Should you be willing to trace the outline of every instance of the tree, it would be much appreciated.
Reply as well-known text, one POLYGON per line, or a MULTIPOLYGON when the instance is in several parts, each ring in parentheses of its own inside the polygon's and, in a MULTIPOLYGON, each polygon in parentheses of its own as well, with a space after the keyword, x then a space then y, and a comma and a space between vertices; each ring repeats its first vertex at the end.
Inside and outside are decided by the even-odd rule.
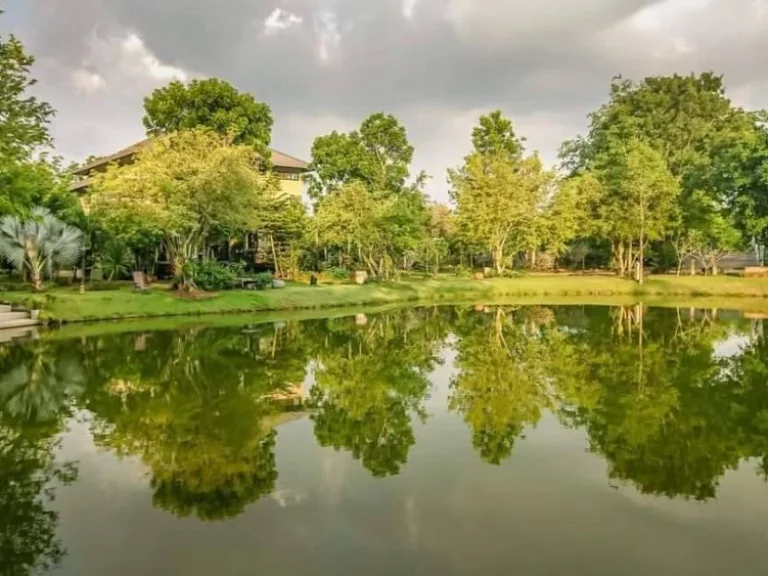
MULTIPOLYGON (((346 134, 336 132, 316 138, 312 147, 312 157, 307 178, 310 196, 316 200, 345 185, 356 181, 361 182, 373 192, 384 195, 395 194, 404 190, 410 174, 409 167, 413 159, 414 149, 408 141, 406 130, 394 116, 377 113, 364 120, 359 129, 346 134)), ((425 177, 422 173, 417 179, 417 184, 421 183, 425 177)))
POLYGON ((323 198, 318 205, 314 223, 320 244, 338 248, 350 263, 358 263, 367 268, 370 274, 377 277, 387 276, 395 263, 409 251, 415 251, 423 240, 428 216, 424 194, 417 191, 404 192, 394 197, 378 197, 369 191, 362 182, 352 182, 323 198))
POLYGON ((212 78, 203 80, 194 80, 187 84, 177 81, 171 82, 168 86, 156 90, 144 100, 145 115, 143 121, 149 135, 157 136, 200 127, 208 128, 223 136, 228 136, 232 144, 252 146, 262 158, 268 158, 273 121, 270 108, 267 104, 256 101, 253 95, 240 92, 230 84, 222 80, 212 78))
POLYGON ((471 245, 486 248, 490 253, 497 273, 503 272, 507 265, 508 257, 535 244, 537 212, 542 202, 551 190, 554 174, 543 169, 540 159, 536 156, 519 159, 513 158, 506 154, 495 154, 486 156, 475 153, 467 158, 462 168, 449 171, 449 181, 452 187, 452 195, 457 207, 458 234, 471 245))
POLYGON ((0 220, 0 254, 19 271, 24 273, 28 272, 36 290, 41 290, 43 277, 46 272, 52 277, 55 267, 62 267, 74 264, 82 249, 82 231, 61 221, 45 209, 39 208, 34 210, 31 219, 23 220, 13 216, 7 216, 0 220))
POLYGON ((285 251, 289 261, 287 265, 290 265, 291 254, 307 229, 308 219, 305 206, 300 199, 271 190, 260 199, 257 227, 259 232, 265 234, 272 256, 275 273, 280 277, 285 270, 286 264, 280 262, 285 260, 285 251))
POLYGON ((118 228, 128 222, 140 226, 150 226, 162 233, 163 241, 173 267, 173 272, 180 285, 186 288, 195 288, 185 269, 188 262, 198 254, 205 243, 214 234, 252 229, 258 217, 259 198, 276 185, 271 174, 262 174, 256 167, 256 154, 252 147, 234 144, 231 139, 205 129, 194 129, 159 138, 140 152, 132 165, 121 167, 112 166, 105 172, 95 177, 92 186, 92 215, 107 228, 118 228))
POLYGON ((761 163, 757 136, 760 123, 756 116, 733 106, 727 97, 722 77, 709 72, 698 75, 659 77, 649 77, 639 83, 616 77, 611 84, 609 102, 589 116, 590 124, 587 134, 564 144, 561 153, 565 168, 573 175, 582 174, 594 169, 624 143, 640 139, 658 153, 672 176, 678 180, 680 188, 677 201, 680 218, 674 237, 679 266, 681 250, 687 254, 690 250, 688 239, 694 236, 701 238, 707 237, 707 230, 720 228, 716 221, 730 220, 732 211, 738 206, 744 208, 737 223, 747 236, 755 237, 762 233, 762 223, 750 219, 752 201, 750 192, 759 189, 761 163), (703 221, 701 217, 712 218, 712 222, 703 221))
POLYGON ((479 125, 473 128, 472 135, 472 143, 475 152, 482 155, 505 154, 512 158, 521 158, 523 151, 524 138, 518 138, 515 133, 512 121, 504 117, 499 109, 487 115, 482 115, 479 120, 479 125))
POLYGON ((67 182, 59 161, 48 156, 43 150, 52 144, 49 129, 49 123, 55 113, 49 104, 30 94, 37 81, 29 76, 35 59, 26 53, 20 41, 12 35, 6 37, 0 36, 0 215, 29 216, 33 207, 43 205, 71 222, 76 206, 76 200, 68 191, 67 182))
POLYGON ((607 152, 599 161, 602 170, 599 176, 603 184, 604 194, 600 210, 605 230, 613 242, 621 247, 616 255, 627 263, 621 263, 621 269, 630 270, 634 262, 633 247, 637 246, 638 282, 643 283, 644 256, 649 241, 660 239, 671 230, 674 219, 677 215, 676 204, 679 187, 677 181, 670 173, 661 155, 646 143, 638 140, 632 140, 625 145, 617 143, 616 148, 607 152))
POLYGON ((30 78, 30 70, 36 59, 25 53, 23 45, 15 36, 11 35, 6 38, 0 37, 0 170, 5 169, 8 162, 27 161, 33 153, 40 148, 51 144, 48 124, 54 113, 50 105, 29 94, 29 90, 36 84, 36 80, 30 78))

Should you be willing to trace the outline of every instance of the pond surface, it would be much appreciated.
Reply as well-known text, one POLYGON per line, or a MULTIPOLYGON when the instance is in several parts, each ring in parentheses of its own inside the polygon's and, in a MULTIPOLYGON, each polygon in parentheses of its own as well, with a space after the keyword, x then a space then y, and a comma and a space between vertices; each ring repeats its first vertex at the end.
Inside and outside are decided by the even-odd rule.
POLYGON ((0 574, 112 575, 407 574, 765 575, 768 571, 768 336, 761 321, 722 311, 588 307, 546 308, 463 307, 423 308, 331 319, 218 328, 200 326, 169 331, 123 333, 71 338, 64 330, 0 347, 0 574))

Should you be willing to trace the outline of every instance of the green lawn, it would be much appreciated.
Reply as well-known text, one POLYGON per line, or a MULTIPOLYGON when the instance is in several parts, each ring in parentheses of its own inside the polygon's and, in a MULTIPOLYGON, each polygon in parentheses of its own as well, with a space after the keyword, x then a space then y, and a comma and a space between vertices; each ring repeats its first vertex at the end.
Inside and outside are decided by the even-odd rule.
MULTIPOLYGON (((204 300, 179 299, 166 289, 157 288, 144 292, 136 292, 128 286, 109 291, 90 291, 83 295, 79 294, 76 287, 52 288, 44 293, 47 303, 40 317, 64 322, 241 312, 298 310, 367 305, 381 305, 404 302, 446 303, 459 302, 484 302, 570 304, 629 304, 641 299, 651 305, 733 308, 763 312, 768 310, 768 279, 749 279, 733 277, 688 277, 660 276, 650 277, 642 287, 631 281, 607 276, 580 276, 532 275, 513 279, 472 280, 449 277, 361 285, 323 285, 315 287, 304 285, 290 285, 284 289, 259 292, 247 291, 222 292, 204 300)), ((32 295, 22 292, 0 292, 0 301, 23 304, 32 295)))

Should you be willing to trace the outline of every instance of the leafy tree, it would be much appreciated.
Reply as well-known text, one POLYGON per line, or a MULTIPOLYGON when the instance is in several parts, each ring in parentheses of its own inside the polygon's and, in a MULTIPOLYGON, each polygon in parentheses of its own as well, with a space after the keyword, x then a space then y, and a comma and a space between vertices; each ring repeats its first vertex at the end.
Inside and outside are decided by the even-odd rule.
POLYGON ((256 226, 258 231, 265 235, 272 256, 275 273, 279 276, 283 275, 287 267, 297 268, 297 263, 291 264, 291 256, 298 247, 307 229, 309 219, 304 205, 300 199, 273 191, 268 191, 260 200, 256 226))
POLYGON ((373 276, 382 277, 388 274, 395 261, 407 251, 416 249, 423 237, 428 216, 424 195, 418 191, 405 192, 395 197, 379 197, 370 192, 362 182, 353 182, 322 199, 317 207, 315 222, 319 241, 325 246, 334 246, 345 251, 351 260, 363 264, 373 276))
POLYGON ((197 128, 208 128, 229 139, 233 144, 251 146, 264 158, 268 158, 273 121, 270 108, 267 104, 256 101, 252 94, 240 92, 230 84, 222 80, 212 78, 201 80, 194 80, 187 84, 177 81, 171 82, 168 86, 156 90, 144 100, 145 115, 143 121, 149 135, 156 136, 197 128))
MULTIPOLYGON (((409 168, 413 158, 414 149, 408 141, 406 130, 393 116, 377 112, 364 120, 359 129, 346 134, 336 132, 316 138, 312 148, 312 157, 307 178, 310 196, 316 200, 353 182, 360 182, 373 192, 384 195, 395 194, 404 190, 410 174, 409 168)), ((422 173, 417 180, 418 185, 425 177, 422 173)))
POLYGON ((0 215, 29 216, 33 207, 44 206, 71 222, 77 207, 76 199, 68 192, 67 179, 58 160, 49 158, 48 154, 41 151, 52 145, 48 124, 55 113, 50 105, 30 93, 37 81, 30 76, 35 59, 26 53, 20 41, 14 35, 0 36, 0 215))
POLYGON ((93 217, 107 228, 118 228, 129 223, 136 228, 147 226, 162 232, 164 245, 172 262, 174 274, 182 286, 192 288, 194 284, 185 272, 186 263, 197 255, 206 241, 214 234, 251 229, 257 219, 259 197, 276 185, 273 178, 258 171, 254 151, 251 147, 233 144, 229 138, 220 136, 208 130, 194 129, 159 138, 141 151, 133 164, 122 167, 111 166, 107 171, 94 177, 92 200, 93 217))
POLYGON ((637 246, 638 279, 642 284, 645 252, 649 241, 661 239, 670 231, 677 216, 676 203, 679 187, 677 182, 667 169, 663 159, 654 149, 644 142, 632 140, 626 146, 617 144, 617 149, 608 151, 597 163, 602 168, 598 177, 603 183, 603 196, 599 210, 603 233, 618 247, 616 253, 620 270, 630 270, 634 262, 633 247, 637 246))
MULTIPOLYGON (((726 96, 723 79, 711 73, 704 73, 699 75, 659 77, 651 77, 637 83, 618 77, 612 82, 609 102, 590 115, 590 126, 587 135, 565 143, 561 151, 565 166, 572 175, 582 174, 599 166, 619 148, 636 139, 645 142, 659 154, 672 176, 678 180, 680 187, 677 203, 680 220, 674 240, 678 255, 690 252, 688 239, 695 237, 711 245, 717 241, 719 234, 710 237, 709 232, 722 230, 722 223, 733 219, 731 212, 739 204, 744 209, 738 223, 752 238, 763 233, 760 221, 750 219, 751 210, 750 191, 759 188, 760 155, 755 144, 758 124, 754 116, 733 106, 726 96)), ((616 250, 622 245, 613 244, 616 250)))
POLYGON ((45 209, 39 208, 34 210, 31 219, 22 220, 13 216, 7 216, 0 220, 0 254, 18 270, 29 275, 36 290, 41 290, 43 277, 46 272, 51 277, 55 268, 74 264, 82 249, 82 232, 78 229, 62 222, 45 209))
POLYGON ((499 154, 506 155, 512 158, 520 158, 523 153, 524 138, 518 138, 515 133, 512 121, 504 117, 499 109, 487 115, 482 115, 479 120, 479 125, 473 128, 472 135, 472 142, 475 153, 482 155, 492 155, 499 154))
POLYGON ((30 78, 30 71, 35 61, 35 57, 27 55, 21 42, 14 36, 0 37, 0 169, 6 170, 8 163, 29 160, 33 152, 51 144, 48 124, 54 113, 50 105, 31 95, 29 91, 36 84, 36 80, 30 78))
POLYGON ((452 195, 457 207, 458 234, 470 245, 484 248, 490 252, 495 269, 499 274, 506 268, 509 256, 536 244, 538 209, 550 190, 554 178, 553 174, 543 169, 540 159, 536 156, 518 159, 502 154, 486 156, 475 153, 469 156, 461 169, 449 171, 449 181, 452 187, 452 195))

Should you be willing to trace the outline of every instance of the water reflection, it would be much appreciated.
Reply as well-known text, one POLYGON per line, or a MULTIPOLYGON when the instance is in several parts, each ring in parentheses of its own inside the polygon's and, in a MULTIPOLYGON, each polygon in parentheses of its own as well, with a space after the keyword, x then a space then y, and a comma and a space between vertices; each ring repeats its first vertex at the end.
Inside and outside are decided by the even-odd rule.
POLYGON ((372 315, 365 319, 345 318, 227 328, 204 328, 72 338, 57 332, 42 333, 41 339, 0 347, 0 559, 16 575, 57 564, 64 551, 56 536, 58 516, 49 507, 58 485, 75 480, 76 466, 55 458, 59 439, 69 420, 85 413, 95 446, 119 457, 137 458, 146 468, 154 506, 180 517, 221 520, 238 516, 251 504, 275 490, 278 477, 275 449, 281 423, 306 416, 318 445, 348 453, 373 477, 395 476, 405 468, 416 441, 414 424, 430 422, 425 405, 432 391, 432 376, 451 350, 453 359, 446 410, 465 421, 467 437, 481 461, 498 466, 510 459, 527 432, 550 412, 565 426, 586 432, 589 450, 605 459, 612 485, 632 484, 640 493, 703 500, 714 498, 721 477, 748 458, 758 461, 757 473, 768 478, 768 345, 762 322, 722 312, 634 308, 557 308, 535 307, 422 308, 372 315), (723 342, 736 337, 745 343, 732 354, 714 353, 723 342))

